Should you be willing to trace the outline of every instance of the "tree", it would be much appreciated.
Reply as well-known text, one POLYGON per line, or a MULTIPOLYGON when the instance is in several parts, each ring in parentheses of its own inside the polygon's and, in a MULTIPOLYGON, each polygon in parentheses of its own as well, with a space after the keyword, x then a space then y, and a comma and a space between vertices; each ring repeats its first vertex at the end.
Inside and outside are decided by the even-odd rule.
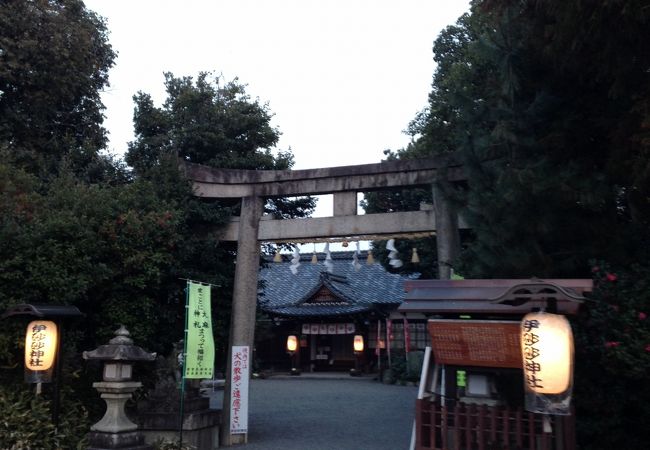
MULTIPOLYGON (((586 271, 586 260, 595 257, 625 258, 630 249, 625 242, 631 225, 635 230, 647 224, 648 196, 643 196, 648 177, 643 178, 647 143, 642 104, 648 97, 638 57, 648 53, 627 30, 634 29, 637 37, 644 34, 645 13, 636 4, 620 14, 630 24, 621 35, 610 40, 609 31, 599 33, 604 54, 614 54, 613 40, 633 62, 625 65, 620 57, 617 65, 600 65, 592 55, 598 46, 591 45, 593 29, 577 36, 572 32, 596 21, 603 31, 615 8, 610 5, 581 8, 553 2, 476 1, 468 13, 442 32, 434 44, 434 58, 437 63, 428 108, 417 116, 408 128, 414 141, 392 157, 406 158, 455 152, 464 163, 468 177, 466 185, 442 186, 449 199, 457 204, 472 229, 473 240, 464 243, 466 249, 456 268, 468 276, 573 276, 586 271), (629 76, 639 83, 622 85, 619 80, 629 76), (629 159, 619 160, 622 150, 629 151, 629 159), (568 59, 566 48, 575 49, 576 55, 568 59), (593 77, 584 79, 583 66, 593 77), (634 175, 625 179, 624 172, 634 175)), ((369 195, 368 208, 400 209, 392 203, 409 202, 407 194, 369 195)))
MULTIPOLYGON (((177 169, 178 159, 221 168, 258 170, 267 169, 289 169, 293 164, 293 155, 289 152, 272 153, 279 137, 279 131, 270 125, 272 115, 268 106, 250 98, 245 91, 245 86, 235 80, 228 82, 204 72, 199 74, 195 81, 192 77, 178 78, 169 73, 165 74, 167 98, 162 107, 156 107, 149 95, 141 92, 134 96, 135 105, 134 124, 136 139, 129 144, 126 160, 134 169, 137 177, 149 180, 155 185, 159 196, 178 205, 182 212, 182 236, 174 252, 174 262, 165 281, 168 291, 180 295, 178 278, 190 278, 219 285, 218 294, 213 296, 217 351, 217 357, 225 360, 229 326, 236 248, 232 243, 220 242, 218 232, 230 216, 238 212, 238 201, 212 201, 193 197, 190 186, 177 169)), ((305 217, 314 209, 314 200, 309 197, 295 199, 271 199, 265 206, 265 211, 279 217, 305 217)))
MULTIPOLYGON (((106 343, 120 323, 127 326, 137 343, 151 351, 165 352, 181 337, 184 311, 183 296, 168 288, 168 275, 174 262, 174 250, 181 237, 183 212, 176 204, 160 199, 153 182, 143 179, 120 185, 105 183, 89 184, 79 180, 70 172, 61 172, 47 183, 0 158, 0 312, 21 303, 77 305, 85 317, 66 326, 62 351, 64 376, 63 399, 73 389, 74 408, 62 416, 62 424, 67 425, 66 432, 41 442, 27 427, 19 426, 14 436, 0 436, 0 446, 11 445, 12 439, 22 436, 30 440, 16 444, 22 448, 51 448, 77 448, 72 442, 86 435, 88 425, 81 414, 80 400, 89 411, 96 405, 96 394, 91 392, 91 382, 97 380, 93 368, 83 363, 80 353, 106 343)), ((0 331, 0 401, 10 402, 17 410, 38 407, 44 411, 48 403, 36 405, 29 395, 12 395, 27 388, 23 380, 22 347, 26 318, 5 321, 0 331)), ((43 396, 47 401, 50 391, 46 389, 43 396)))
MULTIPOLYGON (((458 118, 459 110, 451 101, 461 92, 468 96, 474 96, 479 90, 481 74, 476 72, 468 60, 469 47, 477 38, 477 30, 481 28, 482 23, 476 15, 465 14, 458 19, 457 24, 449 26, 443 30, 434 42, 433 50, 437 68, 434 74, 428 107, 416 115, 407 128, 407 134, 411 136, 411 141, 406 148, 395 151, 385 150, 386 160, 410 159, 455 152, 457 135, 462 132, 458 118)), ((366 193, 362 205, 367 213, 375 213, 397 211, 417 211, 421 203, 432 203, 432 189, 399 189, 366 193)), ((403 257, 406 265, 397 270, 387 265, 388 270, 405 274, 418 273, 425 278, 437 278, 437 257, 435 237, 410 241, 397 241, 398 250, 403 257), (417 248, 421 263, 415 265, 408 264, 412 247, 417 248)), ((387 261, 385 243, 373 242, 373 248, 379 259, 383 262, 387 261)), ((458 202, 456 197, 449 200, 458 202)))
POLYGON ((621 176, 619 168, 638 164, 640 155, 647 153, 641 140, 629 138, 643 132, 644 120, 636 105, 648 97, 648 90, 642 80, 647 77, 648 52, 635 40, 647 34, 647 15, 639 4, 627 4, 618 16, 626 25, 616 34, 605 26, 616 8, 600 4, 578 9, 560 2, 494 2, 473 11, 491 24, 470 47, 468 56, 471 66, 482 73, 484 87, 478 100, 462 95, 462 85, 451 103, 459 112, 460 130, 457 141, 468 172, 469 188, 460 196, 466 205, 465 214, 477 237, 465 254, 465 266, 477 276, 531 276, 573 276, 586 273, 586 261, 595 256, 619 261, 630 260, 628 241, 646 221, 641 211, 647 211, 649 201, 639 202, 638 197, 648 179, 621 176), (615 65, 600 63, 600 55, 609 62, 613 45, 630 58, 615 65), (633 159, 621 159, 621 149, 632 149, 633 159), (621 86, 621 78, 639 81, 621 86), (591 46, 592 41, 600 41, 602 46, 591 46))
POLYGON ((644 447, 644 427, 648 419, 648 391, 640 380, 647 372, 648 253, 650 249, 648 153, 648 105, 650 101, 650 53, 643 43, 650 37, 648 2, 585 2, 485 0, 473 2, 470 14, 442 33, 434 46, 437 67, 428 109, 413 122, 422 135, 414 146, 418 152, 440 154, 453 149, 464 163, 468 183, 446 191, 460 205, 474 237, 466 242, 460 266, 462 275, 474 277, 550 277, 587 276, 590 257, 608 260, 617 268, 617 275, 602 262, 592 267, 597 288, 574 325, 576 332, 576 397, 579 444, 588 449, 644 447), (600 413, 605 407, 611 414, 600 413))
MULTIPOLYGON (((177 157, 185 161, 221 168, 260 170, 274 170, 290 169, 295 161, 290 151, 281 151, 274 155, 272 150, 279 140, 279 131, 270 125, 272 115, 267 104, 260 104, 259 100, 252 100, 245 91, 245 87, 236 80, 225 82, 218 76, 211 80, 208 72, 201 72, 195 81, 190 77, 177 78, 171 73, 165 73, 165 84, 168 96, 162 108, 156 107, 148 94, 141 92, 134 96, 135 103, 134 124, 137 139, 131 143, 125 157, 128 164, 132 166, 137 174, 144 176, 168 157, 177 157)), ((267 203, 267 211, 279 217, 304 217, 313 210, 315 203, 310 196, 291 200, 275 199, 267 203)))
POLYGON ((172 264, 174 246, 181 239, 179 222, 183 215, 177 205, 160 199, 152 183, 144 179, 124 186, 90 185, 77 181, 70 173, 60 175, 45 187, 33 177, 3 162, 0 166, 2 178, 0 237, 0 310, 21 303, 60 303, 77 305, 86 315, 85 327, 81 327, 75 343, 85 348, 102 343, 111 336, 116 326, 123 322, 141 344, 161 351, 169 340, 167 334, 159 335, 160 329, 176 323, 178 309, 167 301, 160 301, 162 282, 172 264))
POLYGON ((81 173, 89 166, 105 165, 98 153, 106 144, 105 132, 101 126, 103 119, 100 92, 108 83, 108 72, 116 56, 108 42, 108 34, 104 21, 94 13, 86 9, 81 0, 5 0, 0 11, 0 148, 8 149, 18 165, 41 177, 47 177, 58 172, 61 161, 65 158, 77 173, 81 173))
POLYGON ((199 73, 195 83, 192 77, 177 78, 171 73, 165 73, 165 84, 168 96, 162 108, 157 108, 148 94, 141 92, 134 96, 136 106, 134 116, 136 140, 129 144, 126 161, 141 175, 157 163, 163 155, 172 154, 186 161, 221 168, 254 169, 286 169, 292 165, 292 156, 288 153, 281 153, 276 157, 270 151, 278 143, 279 131, 269 124, 272 116, 267 105, 260 104, 258 100, 253 100, 246 94, 244 85, 235 80, 226 83, 218 76, 211 80, 208 72, 199 73))

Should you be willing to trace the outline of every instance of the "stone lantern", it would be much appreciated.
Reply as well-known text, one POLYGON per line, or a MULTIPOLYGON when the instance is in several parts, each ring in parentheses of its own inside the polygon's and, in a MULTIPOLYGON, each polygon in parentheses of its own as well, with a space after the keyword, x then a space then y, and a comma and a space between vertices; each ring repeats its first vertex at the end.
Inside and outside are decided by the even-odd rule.
POLYGON ((92 426, 89 435, 89 450, 119 449, 128 450, 143 450, 152 448, 144 444, 144 437, 137 431, 138 426, 127 417, 124 410, 125 404, 135 390, 142 386, 141 382, 131 380, 133 363, 137 361, 154 361, 156 353, 148 353, 140 347, 134 345, 129 332, 123 325, 115 333, 115 337, 106 345, 101 345, 95 350, 83 352, 83 358, 87 360, 99 360, 104 362, 103 375, 103 381, 93 383, 93 387, 99 391, 107 406, 105 416, 98 422, 92 426))

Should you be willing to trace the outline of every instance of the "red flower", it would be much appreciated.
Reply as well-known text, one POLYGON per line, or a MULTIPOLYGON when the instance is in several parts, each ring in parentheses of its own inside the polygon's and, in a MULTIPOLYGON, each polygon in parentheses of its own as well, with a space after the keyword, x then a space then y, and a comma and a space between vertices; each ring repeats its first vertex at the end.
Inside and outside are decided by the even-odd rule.
POLYGON ((647 318, 647 314, 644 312, 639 312, 638 315, 638 319, 641 320, 645 320, 647 318))
POLYGON ((645 348, 646 353, 647 352, 650 352, 650 344, 647 344, 645 348))
POLYGON ((616 275, 611 273, 607 273, 606 275, 606 279, 611 282, 615 282, 617 280, 617 276, 616 275))
POLYGON ((616 341, 607 341, 609 342, 605 342, 605 347, 608 348, 618 347, 620 344, 620 342, 616 341))

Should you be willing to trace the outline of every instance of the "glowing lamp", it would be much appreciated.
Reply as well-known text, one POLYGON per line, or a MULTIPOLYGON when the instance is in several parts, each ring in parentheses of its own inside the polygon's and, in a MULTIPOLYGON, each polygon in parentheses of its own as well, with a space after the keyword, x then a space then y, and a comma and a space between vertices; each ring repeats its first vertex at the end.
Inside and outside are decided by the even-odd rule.
POLYGON ((46 371, 51 369, 54 364, 58 341, 58 334, 57 325, 52 321, 39 320, 30 322, 26 330, 25 349, 25 368, 32 371, 46 371))
POLYGON ((541 394, 560 394, 568 390, 572 383, 573 361, 573 338, 571 328, 567 319, 561 315, 540 312, 527 314, 522 321, 521 338, 524 378, 526 387, 533 392, 541 394))
POLYGON ((297 350, 298 342, 297 337, 294 335, 290 335, 287 339, 287 351, 290 352, 294 352, 297 350))
POLYGON ((364 343, 363 336, 361 335, 355 335, 354 338, 354 351, 357 352, 363 352, 364 348, 364 343))

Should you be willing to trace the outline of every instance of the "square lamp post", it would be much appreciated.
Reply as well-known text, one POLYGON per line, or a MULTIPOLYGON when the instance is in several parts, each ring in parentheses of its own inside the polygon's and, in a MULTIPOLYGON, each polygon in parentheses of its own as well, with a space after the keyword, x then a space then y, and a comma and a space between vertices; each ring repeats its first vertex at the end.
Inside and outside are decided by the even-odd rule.
POLYGON ((42 383, 53 383, 52 418, 53 425, 58 428, 60 404, 61 354, 61 340, 63 332, 63 320, 77 318, 84 316, 76 306, 66 305, 20 304, 5 311, 1 318, 25 316, 36 318, 27 325, 25 337, 25 382, 37 384, 36 393, 40 393, 42 383))
POLYGON ((360 359, 362 354, 364 350, 364 340, 362 335, 355 335, 353 343, 354 355, 354 359, 355 367, 350 370, 350 376, 361 376, 360 363, 360 359))

